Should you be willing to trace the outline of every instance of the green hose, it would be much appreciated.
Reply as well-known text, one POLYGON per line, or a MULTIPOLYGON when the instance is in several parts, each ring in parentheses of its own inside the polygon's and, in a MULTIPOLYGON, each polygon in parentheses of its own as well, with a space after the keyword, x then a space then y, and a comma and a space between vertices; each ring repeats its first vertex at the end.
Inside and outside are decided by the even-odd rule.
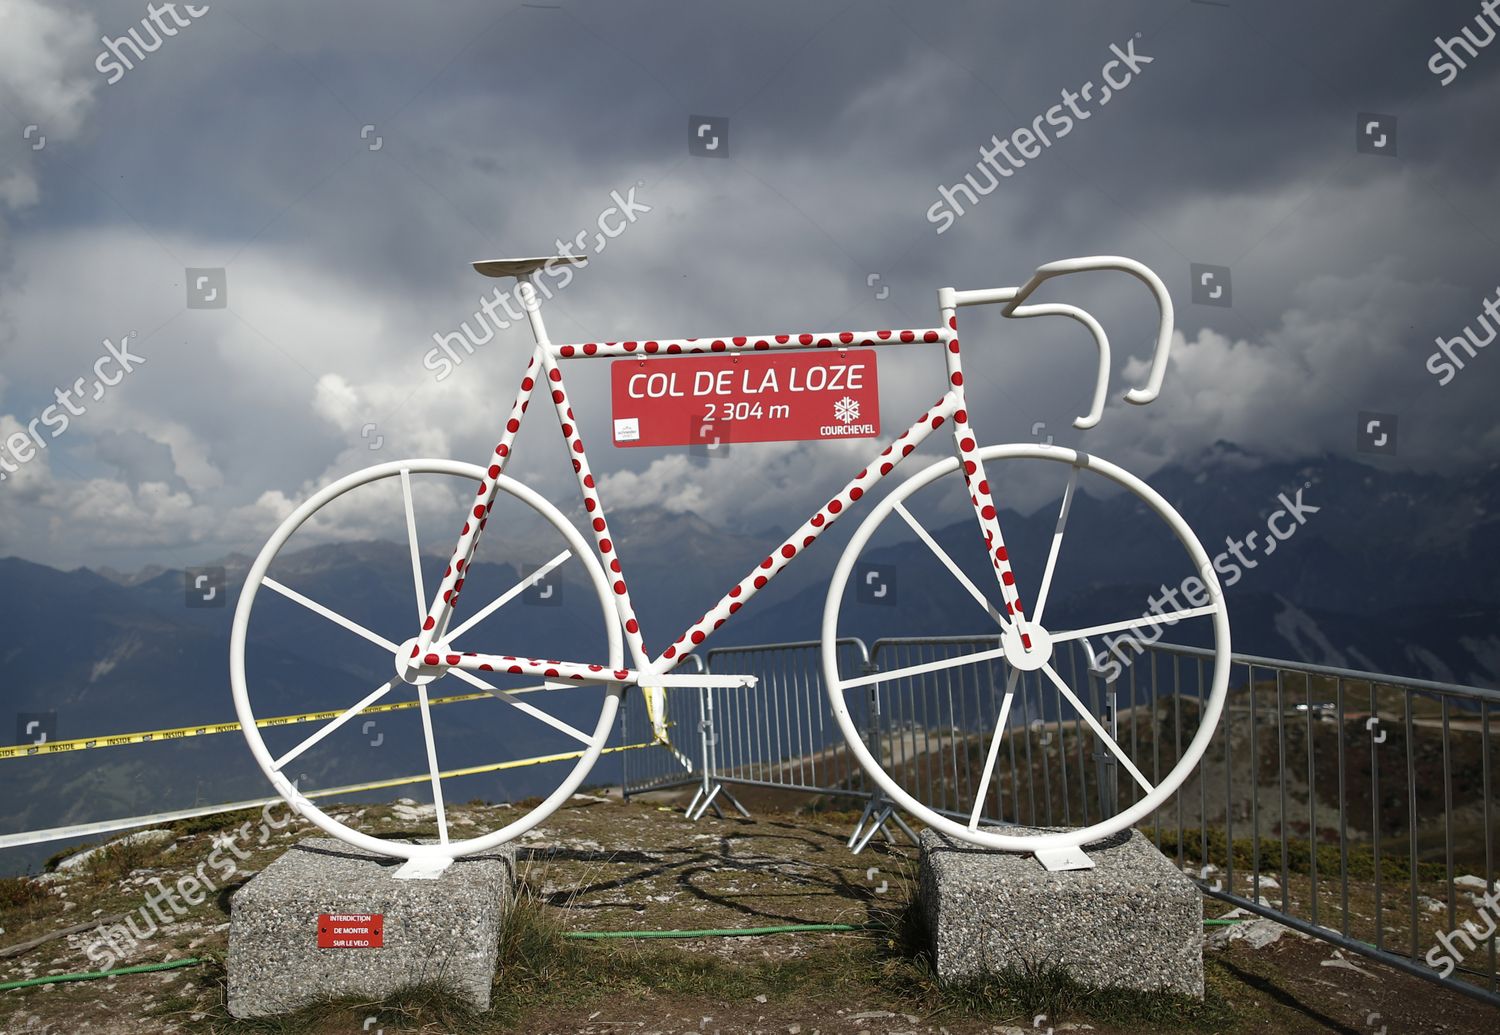
POLYGON ((43 985, 68 982, 88 981, 124 975, 170 970, 196 965, 207 961, 199 958, 188 958, 162 963, 141 965, 100 972, 89 972, 55 975, 5 983, 0 983, 0 991, 43 985))
POLYGON ((564 937, 579 939, 657 938, 692 938, 753 936, 783 933, 808 932, 844 932, 868 930, 877 925, 867 924, 795 924, 753 928, 651 931, 574 931, 565 933, 564 937))

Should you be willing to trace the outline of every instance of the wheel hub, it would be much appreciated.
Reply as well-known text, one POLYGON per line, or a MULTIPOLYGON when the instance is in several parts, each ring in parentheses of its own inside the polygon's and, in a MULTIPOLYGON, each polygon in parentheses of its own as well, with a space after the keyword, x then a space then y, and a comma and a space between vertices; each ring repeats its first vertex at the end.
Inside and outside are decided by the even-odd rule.
MULTIPOLYGON (((429 684, 441 677, 445 672, 447 666, 434 666, 424 665, 420 652, 418 637, 412 637, 401 644, 394 657, 396 674, 406 683, 419 686, 429 684)), ((437 645, 431 645, 428 652, 440 656, 437 645)))
POLYGON ((1001 646, 1006 661, 1014 668, 1021 671, 1033 671, 1041 669, 1051 658, 1053 651, 1052 639, 1048 631, 1037 625, 1030 625, 1026 631, 1026 640, 1030 643, 1023 642, 1021 631, 1013 624, 1001 635, 1001 646))

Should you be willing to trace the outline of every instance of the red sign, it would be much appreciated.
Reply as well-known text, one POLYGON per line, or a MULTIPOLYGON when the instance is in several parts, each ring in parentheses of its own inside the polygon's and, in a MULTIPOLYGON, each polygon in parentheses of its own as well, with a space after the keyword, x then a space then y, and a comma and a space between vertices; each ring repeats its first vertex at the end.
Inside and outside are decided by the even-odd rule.
POLYGON ((318 920, 318 948, 383 948, 383 933, 385 926, 382 914, 320 914, 318 920))
POLYGON ((841 354, 830 351, 619 360, 611 365, 613 436, 615 446, 714 445, 718 443, 867 438, 880 434, 876 354, 866 351, 841 354))

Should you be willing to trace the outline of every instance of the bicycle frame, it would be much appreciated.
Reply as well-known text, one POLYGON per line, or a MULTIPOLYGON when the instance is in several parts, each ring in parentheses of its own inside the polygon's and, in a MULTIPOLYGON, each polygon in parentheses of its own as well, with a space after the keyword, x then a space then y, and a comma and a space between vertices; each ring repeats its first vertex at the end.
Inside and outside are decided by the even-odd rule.
MULTIPOLYGON (((504 672, 567 681, 555 685, 619 682, 642 683, 671 671, 718 629, 943 424, 951 424, 955 450, 963 466, 975 516, 987 545, 1006 611, 992 613, 1003 630, 1014 621, 1028 650, 1024 615, 966 407, 956 313, 958 305, 998 301, 1015 302, 1019 289, 966 293, 943 289, 939 294, 941 326, 933 328, 555 344, 548 339, 530 274, 520 279, 518 290, 537 343, 487 471, 490 478, 481 484, 412 653, 427 667, 504 672), (792 351, 840 350, 914 344, 943 345, 949 387, 945 394, 708 610, 655 658, 649 656, 564 383, 560 362, 573 359, 716 354, 777 350, 792 351), (499 489, 498 485, 526 411, 539 385, 548 391, 570 452, 598 557, 612 581, 615 610, 636 667, 608 672, 601 665, 454 651, 443 641, 469 566, 499 489)), ((1068 308, 1035 306, 1035 310, 1068 308)))

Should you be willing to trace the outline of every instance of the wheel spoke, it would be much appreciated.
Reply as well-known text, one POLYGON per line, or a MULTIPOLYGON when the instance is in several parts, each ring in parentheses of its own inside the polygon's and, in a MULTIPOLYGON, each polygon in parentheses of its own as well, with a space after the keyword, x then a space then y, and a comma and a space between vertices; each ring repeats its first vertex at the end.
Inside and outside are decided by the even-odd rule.
POLYGON ((397 650, 397 645, 366 628, 267 576, 262 581, 264 585, 348 630, 394 654, 397 650))
POLYGON ((1019 669, 1012 668, 1007 683, 995 731, 993 735, 968 826, 972 830, 977 828, 998 755, 1009 712, 1013 699, 1014 689, 1020 673, 1019 669))
POLYGON ((881 672, 840 683, 843 691, 871 684, 913 676, 979 662, 994 660, 1004 656, 1003 648, 992 649, 888 671, 881 672))
POLYGON ((1078 466, 1072 466, 1064 493, 1059 515, 1032 617, 1032 621, 1037 625, 1041 625, 1055 567, 1064 534, 1078 477, 1078 466))
POLYGON ((440 843, 447 844, 449 840, 446 817, 441 785, 441 776, 437 758, 426 686, 419 683, 417 688, 418 692, 426 751, 427 755, 440 843))
POLYGON ((534 572, 497 597, 463 624, 448 634, 447 639, 450 644, 457 641, 460 635, 473 627, 520 594, 529 586, 572 557, 572 550, 564 550, 534 572))
POLYGON ((398 675, 333 719, 305 740, 273 762, 271 767, 279 772, 289 763, 377 701, 402 681, 398 675))
POLYGON ((1008 623, 998 611, 933 538, 928 532, 902 504, 898 503, 893 508, 971 596, 991 617, 1003 629, 1008 628, 1008 623))
POLYGON ((1061 642, 1131 629, 1142 628, 1163 624, 1173 624, 1178 621, 1211 614, 1218 610, 1218 604, 1209 604, 1204 606, 1155 615, 1142 615, 1136 619, 1051 634, 1054 645, 1061 642))
POLYGON ((424 582, 422 574, 409 469, 403 467, 400 472, 408 540, 419 624, 425 620, 428 603, 425 596, 424 582))
MULTIPOLYGON (((1115 756, 1147 794, 1151 794, 1155 789, 1098 721, 1060 677, 1050 664, 1043 664, 1042 669, 1063 696, 1088 725, 1099 739, 1115 756)), ((1061 729, 1061 721, 1059 717, 1059 729, 1061 729)))
POLYGON ((500 690, 474 674, 458 668, 449 668, 448 674, 488 691, 498 699, 575 739, 585 744, 593 744, 593 737, 541 710, 519 700, 510 693, 500 690))

